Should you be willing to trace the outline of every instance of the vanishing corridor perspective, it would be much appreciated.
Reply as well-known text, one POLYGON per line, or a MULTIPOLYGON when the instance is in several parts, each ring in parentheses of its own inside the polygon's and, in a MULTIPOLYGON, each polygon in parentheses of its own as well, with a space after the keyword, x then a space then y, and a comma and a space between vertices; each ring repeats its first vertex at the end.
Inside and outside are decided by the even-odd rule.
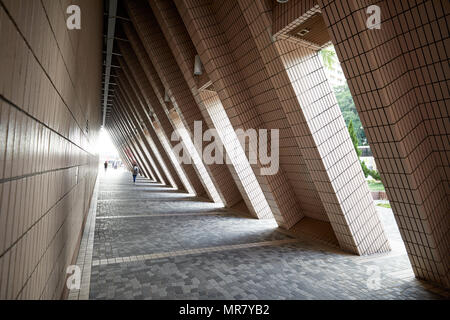
POLYGON ((450 285, 450 130, 449 1, 437 0, 35 0, 0 0, 0 299, 440 299, 447 296, 450 285), (320 52, 331 44, 335 50, 392 209, 376 206, 320 52), (106 130, 124 164, 120 169, 104 168, 99 158, 99 135, 106 130), (379 9, 380 21, 370 24, 377 12, 368 10, 369 5, 379 9), (133 182, 132 173, 137 167, 137 180, 133 182))

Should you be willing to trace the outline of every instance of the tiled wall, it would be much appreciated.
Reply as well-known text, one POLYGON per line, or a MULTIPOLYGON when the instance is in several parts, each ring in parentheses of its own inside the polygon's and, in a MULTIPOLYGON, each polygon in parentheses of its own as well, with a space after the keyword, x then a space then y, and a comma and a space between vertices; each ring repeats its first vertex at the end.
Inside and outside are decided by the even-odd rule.
MULTIPOLYGON (((228 156, 232 163, 227 165, 229 172, 222 175, 219 180, 222 189, 226 189, 229 200, 225 202, 227 206, 237 203, 242 197, 251 214, 257 217, 271 217, 270 209, 261 189, 241 147, 237 142, 237 138, 232 129, 230 121, 216 92, 208 90, 200 90, 202 85, 210 81, 206 71, 200 77, 193 74, 194 59, 197 52, 178 12, 174 3, 170 1, 158 1, 150 2, 161 29, 186 82, 204 119, 204 128, 223 128, 218 131, 220 142, 225 148, 224 160, 228 156), (231 149, 233 153, 226 153, 231 149)), ((225 166, 218 166, 224 173, 225 166)))
POLYGON ((281 30, 291 29, 298 24, 299 21, 302 21, 302 18, 305 14, 307 12, 317 4, 317 0, 295 0, 284 3, 280 3, 273 1, 264 1, 267 2, 271 2, 274 4, 271 6, 267 5, 266 8, 271 9, 272 21, 272 33, 278 36, 281 30))
POLYGON ((116 78, 119 85, 116 90, 115 99, 118 107, 124 116, 123 118, 129 130, 135 130, 135 132, 138 136, 138 141, 144 157, 144 160, 154 173, 157 181, 165 184, 164 179, 161 174, 160 170, 161 170, 160 166, 157 166, 147 140, 140 124, 140 120, 136 119, 136 113, 131 111, 129 106, 138 106, 139 104, 134 94, 132 87, 128 82, 124 75, 124 71, 120 73, 124 76, 116 78))
POLYGON ((125 137, 126 144, 131 150, 134 156, 136 163, 140 169, 142 174, 146 177, 152 180, 156 180, 156 176, 153 167, 148 159, 144 155, 144 153, 140 139, 137 137, 136 130, 129 122, 129 120, 125 113, 123 107, 118 106, 112 110, 114 117, 114 122, 123 136, 125 137))
MULTIPOLYGON (((155 113, 154 127, 158 137, 170 136, 175 126, 187 128, 186 141, 191 139, 193 120, 203 120, 208 127, 217 129, 231 163, 218 169, 210 165, 206 173, 216 187, 218 178, 226 183, 217 188, 221 198, 236 199, 239 192, 253 216, 261 218, 274 216, 281 227, 290 228, 306 216, 330 223, 343 249, 359 254, 389 251, 389 246, 378 218, 336 100, 325 76, 317 51, 319 47, 292 38, 288 33, 314 14, 322 14, 342 65, 379 168, 417 276, 448 286, 449 250, 449 235, 448 96, 448 19, 450 5, 448 1, 367 1, 291 0, 284 4, 269 0, 256 1, 194 0, 131 0, 126 2, 132 23, 123 23, 123 28, 135 54, 121 50, 140 89, 142 97, 155 113), (253 164, 244 163, 242 148, 236 148, 236 135, 229 132, 238 129, 280 129, 280 171, 272 176, 261 175, 261 163, 253 164), (381 5, 383 23, 382 30, 368 30, 366 8, 373 4, 381 5), (203 64, 204 74, 199 77, 192 74, 194 59, 198 53, 203 64), (166 88, 171 102, 163 101, 166 88), (139 65, 143 71, 138 75, 139 65)), ((195 189, 210 188, 198 168, 183 166, 195 189)), ((168 146, 168 141, 159 141, 168 146)))
POLYGON ((150 113, 153 113, 151 105, 158 102, 154 96, 151 86, 146 78, 146 76, 140 65, 139 61, 131 46, 121 43, 119 43, 119 48, 123 57, 123 61, 128 71, 128 75, 133 78, 136 84, 135 89, 139 91, 142 97, 143 106, 136 106, 136 110, 144 120, 146 127, 150 134, 153 141, 157 146, 163 161, 168 168, 170 174, 174 180, 175 185, 181 190, 188 190, 190 186, 182 169, 171 152, 171 148, 165 148, 166 142, 164 136, 158 134, 158 129, 154 128, 150 113), (154 100, 149 99, 151 94, 154 98, 154 100))
POLYGON ((449 133, 449 81, 450 73, 448 61, 450 1, 375 1, 371 4, 380 5, 382 22, 380 29, 370 29, 366 27, 368 1, 353 1, 349 2, 318 0, 320 6, 341 63, 384 184, 416 276, 450 287, 450 234, 449 133))
MULTIPOLYGON (((151 86, 151 90, 149 89, 145 92, 151 107, 159 123, 160 123, 163 134, 167 139, 169 144, 173 147, 178 143, 170 140, 172 134, 175 129, 168 116, 167 112, 169 108, 164 99, 165 90, 160 78, 147 52, 148 42, 144 42, 137 33, 132 26, 124 23, 123 28, 127 37, 129 40, 138 59, 141 67, 144 71, 146 78, 139 81, 148 81, 151 86)), ((191 164, 180 164, 190 185, 197 195, 205 195, 206 192, 195 167, 191 164)))
MULTIPOLYGON (((266 124, 257 109, 259 104, 253 98, 248 87, 240 65, 233 62, 239 58, 232 54, 243 54, 235 45, 239 45, 239 41, 229 41, 222 30, 228 30, 225 25, 233 28, 230 32, 238 32, 233 21, 220 19, 216 14, 209 1, 175 1, 178 10, 190 35, 216 91, 234 129, 240 128, 246 130, 251 128, 256 130, 260 129, 281 128, 277 126, 266 124)), ((288 228, 297 222, 304 216, 299 207, 293 190, 288 181, 288 177, 282 167, 275 175, 261 175, 261 163, 256 164, 252 164, 253 171, 275 218, 281 226, 288 228)), ((219 127, 218 131, 223 131, 225 127, 219 127)), ((245 51, 244 47, 239 48, 245 51)), ((222 11, 227 12, 226 8, 222 11)))
MULTIPOLYGON (((138 33, 146 46, 147 52, 170 99, 170 103, 177 111, 181 121, 180 125, 188 134, 183 140, 186 145, 190 145, 193 141, 194 135, 194 125, 195 121, 200 121, 202 125, 202 130, 201 134, 208 128, 196 102, 184 79, 183 75, 180 70, 160 29, 149 5, 141 1, 132 1, 126 3, 131 18, 138 33)), ((241 200, 238 190, 234 183, 230 173, 226 166, 214 164, 205 164, 201 161, 202 151, 199 147, 204 147, 209 143, 206 141, 201 141, 201 145, 192 150, 191 155, 198 173, 203 181, 205 189, 209 192, 214 201, 219 201, 230 207, 241 200)))
POLYGON ((0 269, 0 299, 47 298, 60 298, 64 290, 67 266, 72 263, 79 242, 83 221, 88 209, 97 173, 98 159, 94 149, 100 123, 99 96, 101 81, 102 23, 98 18, 102 13, 102 1, 48 1, 0 0, 0 269), (68 30, 66 26, 66 8, 72 2, 80 6, 83 14, 82 30, 68 30))
MULTIPOLYGON (((147 109, 145 99, 140 92, 138 83, 134 79, 131 72, 122 57, 119 61, 123 75, 126 79, 128 83, 125 86, 125 93, 129 93, 129 95, 134 101, 138 100, 138 103, 131 103, 123 98, 121 106, 127 110, 128 117, 133 120, 133 124, 138 130, 148 152, 149 152, 152 159, 152 166, 158 171, 159 180, 161 183, 171 185, 173 188, 177 186, 172 176, 164 162, 161 156, 160 151, 165 155, 165 152, 162 147, 158 148, 150 134, 150 132, 154 132, 149 119, 148 114, 144 111, 147 109)), ((120 92, 121 89, 118 88, 118 95, 116 101, 121 97, 120 92)), ((180 190, 183 188, 181 183, 179 184, 180 190)), ((172 162, 168 161, 168 166, 170 166, 172 162)), ((155 142, 160 142, 157 138, 155 142)))
MULTIPOLYGON (((264 2, 240 1, 180 1, 175 2, 214 87, 234 128, 275 128, 280 130, 280 170, 276 175, 264 177, 255 172, 276 219, 281 226, 289 228, 306 215, 321 220, 330 221, 342 247, 351 252, 362 254, 387 251, 389 247, 355 154, 341 114, 321 66, 317 53, 279 41, 274 46, 271 31, 270 3, 264 2), (350 180, 351 184, 345 185, 350 180)), ((216 124, 220 132, 226 128, 216 124)))
MULTIPOLYGON (((388 251, 389 246, 380 221, 376 214, 372 198, 366 183, 336 100, 324 72, 318 53, 314 50, 305 47, 301 44, 279 38, 284 29, 277 32, 277 37, 271 37, 272 13, 269 6, 264 6, 264 2, 239 1, 238 12, 242 12, 256 47, 252 50, 260 59, 267 73, 258 78, 269 80, 267 86, 272 86, 274 93, 274 99, 279 105, 278 113, 286 114, 287 126, 293 130, 289 140, 293 146, 288 149, 298 148, 307 178, 303 180, 295 179, 292 184, 302 186, 302 192, 298 193, 299 202, 304 206, 305 189, 309 189, 311 195, 315 196, 316 202, 307 207, 308 216, 320 219, 320 215, 316 214, 313 208, 324 208, 322 215, 326 215, 342 248, 348 251, 360 254, 388 251)), ((250 61, 258 61, 255 57, 250 61)))
MULTIPOLYGON (((228 0, 129 0, 124 3, 131 20, 118 26, 128 40, 117 45, 120 53, 113 104, 106 126, 127 166, 138 163, 145 176, 231 206, 243 200, 252 214, 259 218, 275 217, 280 227, 291 228, 305 216, 330 223, 342 248, 360 255, 390 250, 339 109, 316 51, 290 40, 286 33, 315 12, 322 12, 346 76, 390 200, 415 273, 419 277, 449 286, 449 127, 448 106, 449 102, 448 25, 450 6, 448 1, 374 1, 382 8, 382 28, 369 31, 366 26, 368 1, 294 0, 282 5, 274 1, 228 0), (233 130, 238 129, 280 129, 280 169, 275 175, 261 175, 262 163, 249 164, 233 130), (215 127, 232 163, 220 165, 204 165, 192 143, 195 120, 203 122, 203 130, 215 127), (174 129, 182 129, 182 142, 194 159, 194 164, 178 164, 171 149, 179 142, 169 140, 174 129), (201 57, 205 74, 199 77, 192 74, 195 54, 201 57), (165 101, 166 90, 171 101, 165 101)), ((64 290, 66 266, 72 262, 96 177, 98 161, 94 146, 99 127, 102 60, 102 1, 78 0, 82 13, 82 29, 69 31, 66 26, 68 0, 0 0, 0 269, 0 298, 59 298, 64 290)))

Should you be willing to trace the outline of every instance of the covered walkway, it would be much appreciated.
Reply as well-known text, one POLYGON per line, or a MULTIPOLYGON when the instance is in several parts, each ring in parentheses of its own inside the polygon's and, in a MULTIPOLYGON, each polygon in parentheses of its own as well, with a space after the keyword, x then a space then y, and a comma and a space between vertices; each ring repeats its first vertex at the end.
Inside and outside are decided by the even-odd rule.
POLYGON ((55 299, 328 299, 440 299, 450 288, 450 75, 448 60, 450 44, 450 1, 393 1, 313 0, 0 0, 0 300, 55 299), (360 148, 370 148, 373 166, 361 163, 360 148), (105 135, 115 151, 113 157, 103 152, 105 135), (141 175, 134 185, 129 172, 137 166, 141 175), (381 209, 373 199, 388 199, 381 209), (122 163, 123 169, 102 169, 122 163))
MULTIPOLYGON (((202 199, 188 195, 140 177, 134 186, 129 172, 112 170, 99 176, 97 210, 90 213, 95 216, 95 231, 91 248, 81 248, 80 252, 84 258, 87 251, 93 257, 86 257, 86 264, 81 291, 72 291, 68 297, 73 299, 286 299, 440 299, 444 293, 414 278, 410 264, 396 229, 387 228, 393 248, 391 253, 363 257, 347 254, 339 249, 308 239, 307 234, 288 232, 279 228, 274 220, 259 220, 250 218, 202 199), (379 270, 379 285, 377 279, 368 277, 368 272, 376 275, 379 270)), ((384 224, 393 218, 391 211, 378 211, 384 224)), ((88 223, 87 230, 94 227, 88 223)), ((83 260, 77 261, 81 267, 83 260)))

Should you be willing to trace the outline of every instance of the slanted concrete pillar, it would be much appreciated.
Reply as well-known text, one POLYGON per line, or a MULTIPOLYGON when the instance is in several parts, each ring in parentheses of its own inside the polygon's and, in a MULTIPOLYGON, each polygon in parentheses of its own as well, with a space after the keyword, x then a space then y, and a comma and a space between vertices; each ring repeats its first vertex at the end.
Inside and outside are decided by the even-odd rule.
POLYGON ((317 49, 310 47, 306 47, 301 43, 286 39, 277 33, 278 39, 272 37, 272 11, 261 2, 238 1, 232 11, 242 19, 255 47, 252 51, 263 63, 266 78, 276 95, 280 108, 280 112, 286 115, 287 121, 293 132, 292 141, 301 153, 326 213, 341 247, 348 251, 359 254, 366 254, 389 251, 390 248, 374 206, 372 197, 364 178, 360 165, 336 99, 327 79, 317 49))
POLYGON ((127 121, 128 121, 124 115, 120 108, 115 106, 114 111, 115 116, 120 129, 127 140, 129 146, 134 152, 134 154, 142 171, 146 177, 151 179, 157 182, 157 177, 154 172, 148 160, 144 155, 140 142, 136 135, 135 130, 127 121))
MULTIPOLYGON (((177 68, 176 64, 172 67, 175 72, 171 72, 166 78, 169 83, 176 84, 173 88, 172 92, 174 101, 174 106, 178 112, 192 139, 193 137, 194 121, 201 122, 202 126, 202 132, 197 133, 203 135, 206 130, 214 127, 208 114, 203 111, 197 96, 195 98, 191 82, 176 81, 177 78, 182 79, 188 76, 192 79, 193 69, 193 64, 187 69, 177 68)), ((233 177, 237 176, 231 172, 229 167, 223 165, 225 162, 219 163, 206 164, 205 166, 208 171, 225 206, 230 207, 242 201, 240 190, 242 186, 236 185, 241 183, 233 177)), ((165 40, 162 34, 152 38, 162 44, 158 49, 158 56, 163 54, 169 57, 168 64, 173 64, 177 58, 171 49, 168 38, 165 40)), ((198 147, 203 147, 199 152, 205 151, 210 142, 204 139, 198 147)), ((155 20, 149 25, 156 30, 161 30, 155 20)), ((151 12, 150 6, 146 5, 146 11, 151 12)), ((225 159, 225 154, 221 153, 222 158, 225 159)), ((181 18, 178 22, 182 23, 181 18)), ((178 34, 177 38, 182 36, 178 34)), ((151 48, 155 48, 152 44, 151 48)), ((167 68, 161 67, 165 70, 167 68)))
POLYGON ((448 55, 443 48, 448 48, 448 21, 450 17, 450 3, 446 1, 423 1, 419 3, 406 1, 377 1, 381 15, 380 29, 368 29, 366 23, 369 17, 366 2, 352 1, 344 4, 340 1, 319 0, 318 3, 346 77, 379 171, 416 276, 450 287, 450 213, 449 112, 450 99, 448 85, 450 77, 448 55))
POLYGON ((128 163, 129 167, 130 170, 132 166, 132 162, 134 161, 134 156, 129 152, 129 148, 124 138, 118 129, 115 120, 111 119, 111 124, 108 123, 107 127, 116 139, 117 142, 119 147, 123 152, 128 163))
MULTIPOLYGON (((134 52, 138 58, 140 65, 146 76, 147 80, 151 86, 151 90, 146 91, 146 96, 149 100, 155 114, 155 118, 157 118, 161 126, 160 127, 164 136, 165 136, 171 147, 175 147, 178 142, 170 140, 172 134, 175 129, 173 125, 170 121, 166 112, 168 108, 164 99, 164 92, 165 90, 153 65, 141 41, 133 28, 128 27, 124 23, 124 30, 133 48, 134 52)), ((180 163, 188 179, 190 184, 197 195, 206 195, 206 192, 193 164, 180 163)))
MULTIPOLYGON (((217 93, 214 89, 206 71, 199 75, 193 75, 195 57, 197 53, 192 41, 174 4, 172 1, 149 1, 150 5, 174 57, 195 101, 199 108, 199 110, 209 128, 216 128, 226 125, 232 130, 231 125, 222 105, 217 93)), ((230 134, 227 135, 222 129, 218 133, 221 145, 236 145, 233 154, 226 153, 226 147, 224 156, 230 158, 231 162, 226 164, 244 201, 251 214, 257 217, 271 216, 269 206, 254 174, 247 160, 243 149, 238 146, 236 135, 230 134)))
POLYGON ((129 75, 133 78, 136 85, 135 89, 140 91, 143 100, 142 102, 146 106, 136 109, 145 123, 151 135, 153 140, 157 146, 163 160, 167 166, 169 171, 173 178, 176 185, 181 189, 189 190, 188 181, 182 182, 188 178, 186 178, 182 168, 174 158, 170 149, 164 148, 164 136, 161 141, 152 122, 153 120, 149 117, 152 117, 148 114, 154 112, 152 104, 159 103, 155 97, 152 101, 148 96, 154 96, 152 89, 143 71, 135 54, 132 52, 130 47, 124 45, 120 45, 120 48, 125 61, 129 70, 129 75))
POLYGON ((117 139, 119 144, 125 155, 126 159, 128 159, 129 169, 131 170, 133 163, 133 162, 137 162, 136 158, 131 150, 128 145, 128 143, 123 135, 119 129, 118 124, 115 118, 111 118, 111 125, 108 125, 111 132, 113 132, 117 139))
POLYGON ((128 136, 128 133, 125 133, 118 115, 115 112, 111 111, 111 118, 115 125, 120 135, 124 137, 125 144, 127 149, 126 151, 130 158, 133 166, 133 163, 137 163, 141 168, 142 174, 147 177, 153 180, 153 176, 148 172, 146 167, 142 164, 142 161, 133 142, 132 143, 128 136))
POLYGON ((151 179, 157 182, 157 177, 152 168, 148 160, 145 156, 141 146, 140 142, 135 133, 133 128, 128 124, 126 119, 120 110, 116 107, 116 115, 118 120, 119 126, 122 131, 127 138, 129 145, 134 152, 134 155, 140 167, 142 172, 146 177, 151 179))
POLYGON ((123 163, 128 168, 126 169, 131 170, 131 163, 129 159, 129 158, 124 151, 124 148, 116 134, 114 130, 112 129, 110 124, 108 123, 105 127, 109 134, 111 138, 113 143, 118 151, 123 163))
POLYGON ((152 11, 148 4, 142 2, 138 3, 130 2, 127 5, 130 16, 158 75, 170 100, 170 104, 174 107, 180 118, 179 129, 186 132, 186 140, 188 136, 190 141, 185 141, 189 150, 193 142, 191 156, 197 170, 201 176, 205 187, 213 198, 221 198, 216 200, 231 206, 241 200, 240 194, 227 167, 219 164, 208 164, 203 161, 202 149, 210 143, 201 138, 208 127, 182 75, 158 26, 157 22, 152 16, 152 11), (201 131, 197 129, 198 142, 195 140, 194 131, 195 120, 201 122, 201 131))
POLYGON ((135 111, 131 111, 131 106, 136 105, 138 102, 134 99, 132 90, 130 86, 126 82, 125 76, 122 71, 121 76, 118 80, 121 86, 117 90, 117 100, 121 99, 120 100, 119 104, 123 109, 124 114, 129 118, 134 126, 135 126, 138 133, 143 142, 147 157, 151 164, 153 168, 161 183, 165 184, 168 180, 167 176, 166 176, 162 167, 156 159, 155 154, 152 149, 143 130, 142 126, 141 121, 135 111))
MULTIPOLYGON (((139 89, 124 61, 120 58, 120 63, 122 67, 123 73, 127 78, 128 82, 126 89, 134 91, 129 95, 133 101, 139 100, 138 103, 130 103, 128 98, 128 103, 124 103, 124 105, 127 109, 128 114, 132 115, 135 119, 135 123, 138 123, 147 144, 147 147, 151 150, 152 156, 157 163, 158 170, 164 175, 164 179, 173 187, 178 187, 184 189, 178 177, 179 184, 176 183, 169 169, 169 167, 173 170, 172 164, 168 158, 167 159, 167 166, 164 160, 163 156, 167 157, 165 151, 160 145, 158 140, 151 125, 147 114, 145 111, 146 107, 144 102, 138 97, 137 91, 139 89), (157 139, 153 139, 152 134, 157 139)), ((127 101, 127 97, 123 97, 123 102, 127 101)), ((177 174, 174 170, 173 172, 177 178, 177 174)))
MULTIPOLYGON (((252 168, 271 210, 279 225, 287 228, 291 227, 304 217, 308 208, 312 208, 302 198, 312 199, 313 203, 317 203, 316 216, 327 219, 313 185, 312 186, 299 151, 292 145, 292 131, 289 127, 285 116, 280 110, 279 104, 273 91, 265 82, 266 76, 261 61, 253 51, 254 44, 248 41, 244 33, 240 33, 245 25, 237 24, 234 19, 234 13, 227 15, 229 19, 225 22, 222 18, 226 10, 222 10, 219 14, 211 1, 174 1, 197 51, 200 56, 205 69, 228 117, 233 129, 277 129, 280 133, 280 167, 277 173, 273 175, 263 175, 261 171, 263 166, 260 162, 252 164, 252 168), (234 33, 234 38, 229 34, 225 34, 225 30, 234 33)), ((219 122, 215 125, 221 132, 226 132, 228 124, 219 122)), ((221 2, 224 7, 235 2, 221 2)))

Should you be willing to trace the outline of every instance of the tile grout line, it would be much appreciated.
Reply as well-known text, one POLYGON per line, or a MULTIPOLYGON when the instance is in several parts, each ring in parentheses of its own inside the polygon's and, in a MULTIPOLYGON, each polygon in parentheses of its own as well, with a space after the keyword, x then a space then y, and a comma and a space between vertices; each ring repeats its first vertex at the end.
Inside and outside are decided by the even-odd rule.
POLYGON ((96 217, 97 220, 114 219, 138 218, 143 218, 162 217, 170 217, 191 216, 207 216, 211 215, 216 216, 216 215, 221 216, 225 216, 230 215, 231 217, 231 214, 227 212, 216 212, 218 213, 212 212, 214 213, 182 213, 164 214, 160 214, 138 215, 128 215, 106 216, 100 216, 96 217))
POLYGON ((131 262, 152 260, 170 257, 179 256, 184 256, 188 255, 197 254, 217 252, 240 249, 245 249, 255 247, 271 246, 285 244, 294 243, 302 241, 301 239, 286 239, 280 240, 258 242, 252 243, 231 245, 200 248, 167 252, 139 255, 124 257, 110 258, 94 260, 91 266, 107 265, 111 264, 131 262))
POLYGON ((172 198, 163 198, 165 199, 157 198, 128 198, 108 199, 98 199, 98 202, 116 202, 127 201, 125 202, 132 201, 136 201, 155 202, 168 202, 182 200, 195 202, 195 199, 188 197, 178 198, 174 197, 172 198))
POLYGON ((92 198, 87 220, 83 234, 82 240, 81 242, 76 264, 81 270, 81 284, 80 289, 72 290, 69 291, 68 300, 88 300, 89 298, 90 281, 92 262, 95 228, 95 223, 97 211, 97 202, 99 187, 99 182, 100 178, 98 175, 92 198))

